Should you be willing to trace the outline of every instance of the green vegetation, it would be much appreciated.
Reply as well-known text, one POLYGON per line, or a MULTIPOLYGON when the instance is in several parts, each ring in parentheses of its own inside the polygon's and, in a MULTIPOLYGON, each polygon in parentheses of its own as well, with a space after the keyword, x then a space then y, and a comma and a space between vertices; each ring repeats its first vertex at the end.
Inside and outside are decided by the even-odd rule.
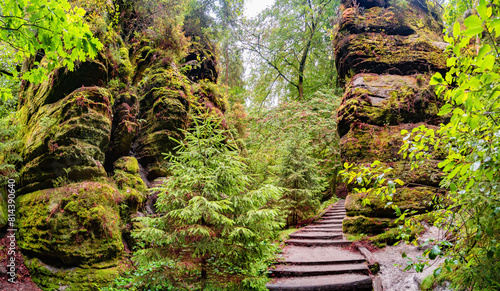
MULTIPOLYGON (((3 0, 0 7, 0 190, 9 178, 16 179, 18 240, 33 281, 46 290, 67 287, 71 290, 265 290, 268 269, 289 234, 345 195, 347 216, 342 227, 351 239, 368 241, 377 246, 413 241, 426 229, 422 222, 440 227, 447 234, 442 241, 427 241, 432 246, 423 253, 430 261, 443 256, 446 262, 421 284, 426 291, 447 280, 460 290, 496 290, 500 288, 500 196, 500 117, 500 2, 496 0, 450 0, 442 10, 436 2, 415 0, 375 1, 293 0, 277 0, 253 19, 244 18, 244 0, 74 0, 3 0), (444 26, 448 45, 439 40, 444 26)), ((5 230, 7 202, 3 191, 0 196, 0 230, 5 230)), ((407 267, 420 271, 430 263, 418 260, 407 267)))
MULTIPOLYGON (((13 51, 13 60, 18 63, 24 62, 26 58, 34 58, 29 68, 22 75, 22 79, 33 83, 37 83, 47 79, 47 74, 56 68, 63 66, 73 71, 76 61, 85 61, 87 57, 93 58, 102 47, 101 43, 94 37, 87 24, 81 21, 86 11, 78 7, 71 7, 67 0, 48 1, 28 0, 22 1, 10 0, 0 2, 0 9, 3 13, 0 17, 2 24, 0 28, 0 40, 3 46, 8 45, 13 51), (44 56, 43 62, 40 58, 40 54, 44 56)), ((0 96, 2 100, 10 99, 12 92, 9 87, 1 87, 0 96)), ((1 75, 16 79, 19 75, 17 70, 4 71, 1 75)))
POLYGON ((254 19, 249 20, 240 27, 241 31, 242 43, 246 49, 252 53, 252 60, 255 66, 252 71, 253 75, 249 83, 252 88, 252 102, 270 104, 292 100, 303 100, 321 89, 330 89, 334 88, 335 74, 332 52, 329 43, 328 30, 331 26, 329 19, 334 13, 339 3, 333 0, 315 0, 311 1, 297 0, 277 0, 272 7, 265 10, 254 19))
MULTIPOLYGON (((436 215, 437 219, 436 224, 447 231, 449 239, 433 243, 437 245, 427 252, 428 258, 447 257, 446 262, 443 267, 448 270, 447 277, 455 287, 478 290, 498 290, 500 273, 498 266, 500 255, 500 247, 498 241, 499 226, 498 213, 500 209, 498 190, 499 181, 498 148, 499 144, 498 133, 500 129, 498 122, 499 92, 500 67, 496 57, 499 49, 500 23, 496 18, 499 14, 497 3, 481 0, 474 9, 475 13, 464 20, 464 28, 456 21, 453 27, 453 37, 445 38, 450 44, 449 50, 452 55, 447 62, 450 70, 444 77, 440 74, 434 75, 430 83, 436 85, 437 92, 444 95, 446 103, 441 109, 440 115, 451 115, 450 123, 442 125, 437 131, 420 126, 411 133, 401 132, 407 136, 405 144, 402 149, 409 157, 418 161, 429 157, 429 146, 442 147, 446 150, 445 159, 438 165, 446 175, 440 185, 448 189, 448 195, 436 215), (474 50, 468 43, 475 41, 474 50)), ((434 273, 438 275, 441 268, 434 273)))
MULTIPOLYGON (((185 133, 185 140, 179 143, 176 155, 169 155, 171 175, 164 185, 151 190, 159 192, 156 206, 160 215, 156 217, 146 217, 136 219, 145 226, 133 235, 145 248, 137 252, 134 259, 141 265, 147 265, 154 261, 163 266, 168 262, 185 266, 182 272, 175 268, 170 271, 163 269, 161 276, 177 279, 167 282, 172 286, 179 289, 200 288, 229 288, 233 285, 243 288, 263 288, 266 281, 264 260, 275 251, 271 243, 274 236, 274 231, 282 226, 279 210, 268 207, 272 201, 279 199, 282 190, 271 185, 265 185, 257 189, 250 189, 251 178, 244 172, 246 167, 239 156, 237 151, 226 138, 223 131, 218 128, 220 124, 210 118, 203 120, 195 118, 195 127, 185 133), (190 275, 186 277, 183 272, 190 275)), ((154 282, 148 282, 139 276, 134 283, 138 288, 162 288, 154 282)))

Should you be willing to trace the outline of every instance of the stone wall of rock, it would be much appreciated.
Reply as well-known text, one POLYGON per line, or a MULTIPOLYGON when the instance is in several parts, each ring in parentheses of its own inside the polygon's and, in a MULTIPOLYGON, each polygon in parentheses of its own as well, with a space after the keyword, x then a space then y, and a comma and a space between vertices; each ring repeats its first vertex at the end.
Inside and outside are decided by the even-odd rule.
POLYGON ((167 49, 150 41, 136 41, 127 44, 116 33, 97 59, 79 63, 72 73, 63 68, 50 73, 47 81, 37 85, 24 83, 21 90, 19 106, 23 143, 21 154, 23 161, 19 168, 20 176, 17 205, 18 244, 25 257, 25 263, 34 282, 41 288, 47 290, 95 290, 100 286, 105 286, 126 269, 129 263, 126 257, 134 242, 130 235, 137 223, 133 223, 132 218, 146 215, 145 205, 149 195, 147 185, 155 179, 168 175, 168 165, 162 153, 173 151, 176 144, 171 138, 182 139, 182 131, 190 127, 190 114, 205 108, 222 115, 225 110, 224 101, 215 84, 217 76, 214 54, 193 49, 185 54, 211 66, 195 66, 197 71, 181 67, 183 62, 175 62, 167 49))
MULTIPOLYGON (((402 142, 401 129, 410 130, 422 124, 432 127, 444 121, 437 113, 441 103, 429 83, 430 77, 437 71, 444 72, 446 68, 446 57, 443 51, 446 46, 441 40, 442 28, 434 2, 421 0, 396 1, 374 0, 344 0, 341 5, 339 18, 333 41, 338 77, 345 90, 341 105, 338 111, 338 132, 341 138, 341 155, 343 160, 352 163, 368 165, 375 160, 381 161, 383 166, 393 168, 392 177, 397 177, 407 182, 394 197, 394 203, 403 211, 407 209, 423 213, 430 209, 428 202, 432 200, 439 191, 440 174, 437 165, 440 153, 434 152, 435 160, 429 162, 414 171, 410 171, 410 164, 398 154, 402 142)), ((395 225, 395 212, 376 196, 370 197, 371 205, 361 204, 363 194, 350 193, 346 200, 347 217, 344 221, 344 231, 352 233, 377 234, 395 225)))

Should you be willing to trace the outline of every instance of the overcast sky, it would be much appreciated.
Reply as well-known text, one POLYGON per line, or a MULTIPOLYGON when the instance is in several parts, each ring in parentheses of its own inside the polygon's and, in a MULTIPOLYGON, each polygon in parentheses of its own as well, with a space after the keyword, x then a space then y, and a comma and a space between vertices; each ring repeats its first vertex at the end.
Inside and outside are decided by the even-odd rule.
POLYGON ((261 11, 267 7, 272 5, 274 2, 274 0, 245 0, 245 10, 244 15, 247 17, 254 17, 261 11))

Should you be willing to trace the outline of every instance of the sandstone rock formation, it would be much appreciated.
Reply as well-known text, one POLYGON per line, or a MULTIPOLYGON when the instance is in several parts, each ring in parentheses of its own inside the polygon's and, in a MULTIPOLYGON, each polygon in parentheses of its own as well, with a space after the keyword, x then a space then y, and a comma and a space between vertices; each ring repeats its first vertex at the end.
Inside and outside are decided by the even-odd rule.
MULTIPOLYGON (((443 52, 446 44, 441 41, 442 26, 434 2, 417 0, 401 1, 344 0, 341 5, 339 18, 334 36, 335 59, 340 83, 344 86, 345 92, 338 113, 338 131, 341 138, 341 154, 344 161, 359 164, 369 164, 376 160, 381 161, 383 166, 394 168, 393 177, 397 177, 407 182, 394 197, 394 203, 403 211, 407 209, 423 213, 429 210, 428 202, 435 198, 440 179, 437 165, 439 156, 436 150, 435 159, 411 172, 409 162, 402 159, 398 152, 402 142, 401 129, 410 130, 424 123, 431 127, 443 122, 443 118, 436 115, 441 103, 428 84, 433 73, 446 71, 446 57, 443 52)), ((347 218, 343 222, 344 231, 352 233, 376 234, 395 226, 396 213, 377 197, 369 197, 370 205, 361 204, 363 194, 350 193, 346 200, 347 218)))
POLYGON ((217 76, 215 55, 196 47, 185 53, 188 57, 200 60, 209 65, 197 66, 196 70, 180 67, 185 60, 175 58, 164 44, 147 40, 124 41, 119 35, 111 34, 106 47, 97 59, 79 63, 72 73, 63 68, 50 73, 48 80, 38 85, 24 83, 21 89, 19 107, 23 142, 17 205, 18 244, 25 256, 25 262, 35 283, 45 290, 95 290, 100 286, 105 286, 127 268, 125 254, 129 252, 134 242, 130 235, 132 229, 137 226, 131 219, 143 215, 145 202, 148 198, 147 184, 156 178, 168 175, 168 165, 162 153, 173 151, 176 144, 171 138, 182 139, 182 130, 190 127, 190 114, 207 108, 222 115, 225 109, 224 101, 215 84, 217 76))

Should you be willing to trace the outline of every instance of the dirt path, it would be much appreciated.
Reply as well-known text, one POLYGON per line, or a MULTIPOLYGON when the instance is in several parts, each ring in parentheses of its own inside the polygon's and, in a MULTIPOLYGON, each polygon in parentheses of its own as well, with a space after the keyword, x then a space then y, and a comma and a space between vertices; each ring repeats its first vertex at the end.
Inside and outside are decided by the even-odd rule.
POLYGON ((271 274, 275 279, 266 287, 270 290, 372 290, 372 281, 368 275, 369 273, 365 259, 361 254, 350 251, 345 248, 351 245, 350 241, 345 240, 342 231, 342 221, 345 216, 344 200, 341 200, 327 210, 321 219, 312 224, 302 228, 296 232, 291 234, 283 253, 283 261, 271 270, 271 274))

